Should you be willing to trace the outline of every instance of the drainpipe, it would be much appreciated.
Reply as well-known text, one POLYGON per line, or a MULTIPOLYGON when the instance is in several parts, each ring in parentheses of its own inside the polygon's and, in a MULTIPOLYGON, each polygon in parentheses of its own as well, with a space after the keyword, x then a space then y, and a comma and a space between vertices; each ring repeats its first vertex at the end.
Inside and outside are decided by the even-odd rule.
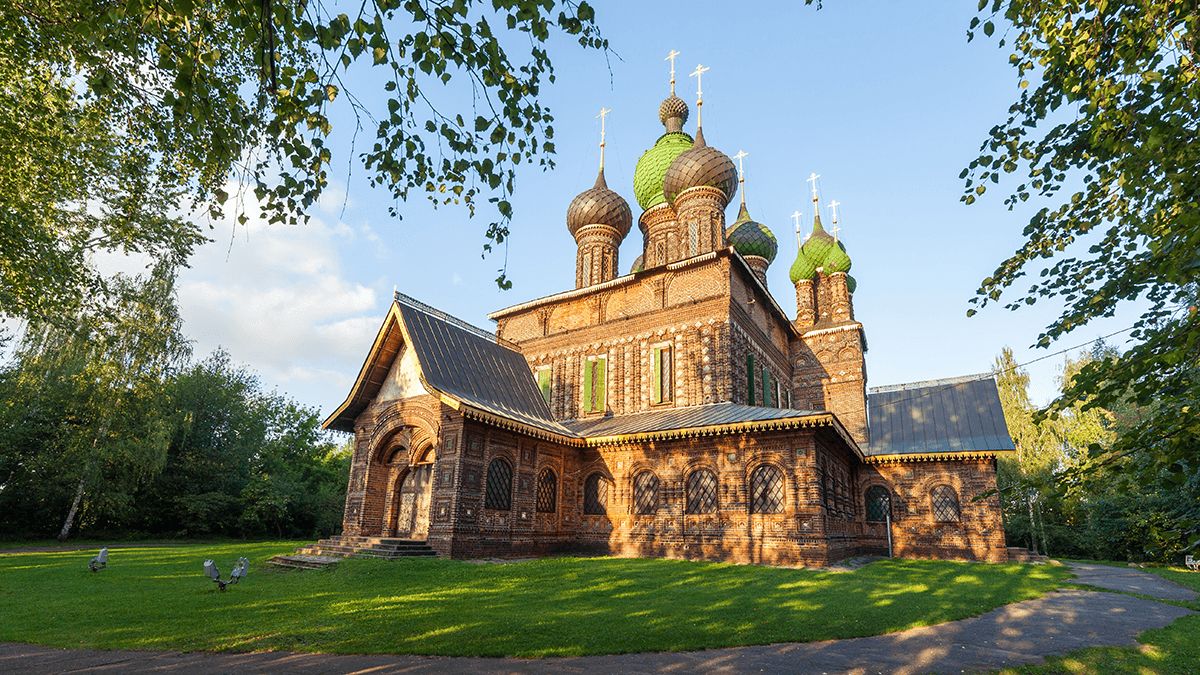
POLYGON ((888 542, 888 546, 889 558, 893 557, 893 547, 891 527, 890 514, 890 507, 886 516, 886 521, 888 542))

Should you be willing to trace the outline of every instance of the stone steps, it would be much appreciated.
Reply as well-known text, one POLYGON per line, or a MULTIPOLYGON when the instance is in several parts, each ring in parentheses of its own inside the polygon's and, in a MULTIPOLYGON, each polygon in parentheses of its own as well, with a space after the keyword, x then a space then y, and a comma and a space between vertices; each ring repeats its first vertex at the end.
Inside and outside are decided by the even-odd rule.
MULTIPOLYGON (((338 536, 320 540, 315 544, 294 549, 298 556, 334 557, 355 557, 393 559, 412 557, 436 557, 437 553, 424 541, 398 538, 378 537, 338 536)), ((297 556, 287 556, 292 559, 297 556)))
POLYGON ((1038 564, 1047 564, 1049 560, 1047 555, 1035 555, 1028 549, 1021 547, 1007 547, 1009 559, 1009 562, 1016 562, 1038 564))

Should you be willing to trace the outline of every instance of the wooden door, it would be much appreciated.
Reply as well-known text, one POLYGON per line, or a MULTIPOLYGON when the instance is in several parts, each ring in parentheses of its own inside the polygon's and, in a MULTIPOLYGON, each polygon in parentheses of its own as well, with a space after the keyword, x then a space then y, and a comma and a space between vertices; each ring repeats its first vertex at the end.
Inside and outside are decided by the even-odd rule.
POLYGON ((397 521, 396 536, 404 538, 423 539, 427 536, 428 530, 431 489, 432 463, 413 467, 406 476, 400 490, 400 507, 397 521))

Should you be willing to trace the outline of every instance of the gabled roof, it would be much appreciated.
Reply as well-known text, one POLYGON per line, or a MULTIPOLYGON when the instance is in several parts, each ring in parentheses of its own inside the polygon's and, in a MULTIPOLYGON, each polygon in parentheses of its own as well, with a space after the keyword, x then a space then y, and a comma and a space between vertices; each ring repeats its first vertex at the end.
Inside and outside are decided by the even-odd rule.
POLYGON ((378 394, 397 355, 406 343, 413 349, 421 374, 421 383, 430 394, 441 397, 448 405, 460 409, 464 406, 487 416, 495 416, 551 434, 572 437, 572 433, 554 420, 525 359, 519 352, 497 341, 495 337, 398 292, 373 346, 347 399, 323 424, 324 428, 352 432, 354 421, 378 394))
POLYGON ((875 388, 868 393, 868 408, 870 443, 867 455, 871 458, 915 459, 969 455, 992 456, 998 452, 1014 451, 1015 447, 1009 435, 995 381, 990 374, 875 388))

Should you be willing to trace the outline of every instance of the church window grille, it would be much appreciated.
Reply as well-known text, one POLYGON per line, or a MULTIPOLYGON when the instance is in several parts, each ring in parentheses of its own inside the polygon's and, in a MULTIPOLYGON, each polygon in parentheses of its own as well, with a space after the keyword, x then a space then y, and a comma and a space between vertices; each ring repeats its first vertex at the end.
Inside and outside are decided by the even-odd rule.
POLYGON ((659 487, 659 481, 656 475, 650 471, 643 471, 634 478, 634 503, 636 515, 653 515, 658 511, 659 487))
POLYGON ((597 412, 605 410, 605 401, 606 385, 605 372, 606 360, 602 357, 584 362, 583 408, 585 412, 597 412))
POLYGON ((689 252, 691 256, 697 255, 699 251, 699 223, 694 219, 689 221, 689 252))
POLYGON ((537 371, 538 386, 547 404, 550 404, 551 400, 551 368, 544 368, 537 371))
POLYGON ((485 501, 485 508, 495 510, 508 511, 511 506, 512 478, 512 467, 504 458, 495 458, 488 467, 485 501))
POLYGON ((653 403, 658 404, 669 402, 672 397, 672 360, 670 347, 659 347, 654 350, 654 380, 653 403))
POLYGON ((592 271, 591 269, 592 265, 592 253, 589 251, 583 255, 582 270, 582 286, 586 287, 591 285, 592 271))
POLYGON ((584 513, 591 515, 606 515, 607 509, 609 486, 605 477, 599 473, 593 473, 585 479, 584 500, 584 513))
POLYGON ((544 468, 539 475, 537 484, 536 503, 536 511, 542 513, 554 513, 556 509, 557 481, 555 472, 549 468, 544 468))
POLYGON ((612 278, 612 255, 608 253, 604 253, 602 258, 601 273, 599 281, 603 282, 612 278))
POLYGON ((888 520, 890 515, 890 494, 887 488, 877 485, 869 488, 866 492, 865 498, 866 504, 866 520, 870 522, 882 522, 888 520))
POLYGON ((756 402, 755 389, 755 375, 754 358, 752 354, 747 354, 747 379, 748 401, 748 405, 754 406, 756 402))
POLYGON ((960 519, 958 495, 950 485, 939 485, 932 488, 930 492, 934 520, 941 522, 954 522, 960 519))
POLYGON ((754 470, 751 476, 751 512, 757 514, 778 513, 783 511, 784 501, 784 479, 782 473, 777 467, 770 465, 761 465, 754 470))
POLYGON ((707 469, 699 469, 689 475, 686 484, 686 514, 704 514, 716 512, 718 503, 718 484, 715 474, 707 469))

